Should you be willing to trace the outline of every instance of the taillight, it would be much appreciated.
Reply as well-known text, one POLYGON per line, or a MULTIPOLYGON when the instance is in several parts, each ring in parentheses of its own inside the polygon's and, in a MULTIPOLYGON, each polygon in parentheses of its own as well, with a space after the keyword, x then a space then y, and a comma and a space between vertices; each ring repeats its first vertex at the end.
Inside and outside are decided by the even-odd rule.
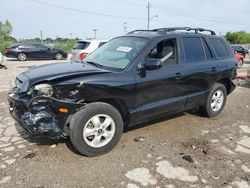
POLYGON ((81 60, 85 59, 88 55, 88 53, 83 53, 85 52, 79 54, 79 59, 81 60))
POLYGON ((12 48, 6 48, 7 53, 8 52, 12 51, 12 48))

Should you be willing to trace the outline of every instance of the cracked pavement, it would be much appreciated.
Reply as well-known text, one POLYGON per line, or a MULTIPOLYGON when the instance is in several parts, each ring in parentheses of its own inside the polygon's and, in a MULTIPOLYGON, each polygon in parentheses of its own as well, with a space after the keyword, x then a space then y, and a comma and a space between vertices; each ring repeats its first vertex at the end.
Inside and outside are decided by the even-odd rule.
MULTIPOLYGON (((105 155, 91 158, 81 156, 75 152, 67 138, 57 141, 33 138, 28 134, 13 120, 8 111, 7 94, 10 88, 14 85, 15 77, 21 72, 33 66, 50 63, 53 61, 32 61, 20 62, 9 59, 3 63, 9 68, 6 70, 0 69, 0 167, 0 187, 106 187, 123 187, 134 188, 143 187, 166 188, 189 187, 237 187, 244 188, 250 187, 250 85, 242 81, 233 93, 229 96, 224 110, 219 116, 212 118, 201 117, 196 111, 186 112, 144 125, 124 133, 120 142, 112 151, 105 155), (135 142, 134 139, 140 136, 145 137, 141 141, 135 142), (193 159, 188 161, 184 157, 193 159)), ((238 71, 240 75, 245 75, 250 64, 248 60, 245 65, 238 71)))

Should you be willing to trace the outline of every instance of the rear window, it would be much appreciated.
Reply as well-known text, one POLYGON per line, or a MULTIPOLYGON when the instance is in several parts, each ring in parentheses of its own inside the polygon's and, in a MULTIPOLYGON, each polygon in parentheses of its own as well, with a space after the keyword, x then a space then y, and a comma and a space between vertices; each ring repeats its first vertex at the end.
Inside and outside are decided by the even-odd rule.
POLYGON ((221 39, 217 38, 210 38, 209 40, 213 47, 217 56, 220 57, 225 57, 229 56, 229 53, 224 43, 221 39))
POLYGON ((78 49, 82 50, 86 49, 89 45, 91 43, 88 42, 80 41, 78 42, 74 45, 73 49, 78 49))
POLYGON ((204 62, 205 60, 205 55, 203 49, 202 43, 200 38, 196 38, 188 37, 181 40, 183 40, 184 50, 185 50, 186 62, 189 63, 204 62))
POLYGON ((18 48, 21 49, 34 48, 34 46, 30 44, 31 45, 27 44, 28 45, 25 44, 23 45, 19 45, 18 48))
POLYGON ((15 48, 21 45, 17 44, 15 45, 13 45, 8 48, 15 48))

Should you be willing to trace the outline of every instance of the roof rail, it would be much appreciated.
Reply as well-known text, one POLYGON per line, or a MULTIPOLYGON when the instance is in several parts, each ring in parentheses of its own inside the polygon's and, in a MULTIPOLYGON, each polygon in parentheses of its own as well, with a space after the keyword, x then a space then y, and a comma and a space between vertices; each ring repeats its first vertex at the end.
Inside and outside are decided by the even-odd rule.
POLYGON ((211 33, 211 35, 216 35, 216 33, 214 31, 202 28, 198 28, 184 27, 171 27, 167 28, 163 28, 155 29, 153 31, 165 32, 174 31, 182 30, 187 31, 195 31, 195 33, 203 32, 206 31, 211 33))
POLYGON ((152 30, 134 30, 129 32, 126 34, 130 34, 138 32, 155 32, 152 30))
POLYGON ((163 32, 178 31, 194 31, 196 33, 202 32, 206 31, 211 33, 211 35, 216 35, 216 33, 214 31, 202 28, 198 28, 184 27, 170 27, 166 28, 161 28, 150 30, 135 30, 128 33, 129 34, 131 34, 137 32, 163 32))

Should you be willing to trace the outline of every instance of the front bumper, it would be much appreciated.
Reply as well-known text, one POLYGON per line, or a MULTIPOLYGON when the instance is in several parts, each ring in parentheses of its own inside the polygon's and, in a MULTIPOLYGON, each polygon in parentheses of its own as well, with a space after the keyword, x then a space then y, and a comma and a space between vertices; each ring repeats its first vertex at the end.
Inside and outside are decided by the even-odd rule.
POLYGON ((16 58, 17 56, 17 54, 16 53, 12 53, 6 52, 5 55, 6 57, 11 58, 16 58))
POLYGON ((228 94, 232 93, 235 89, 237 84, 237 79, 233 79, 231 82, 231 85, 230 90, 228 94))
POLYGON ((63 136, 67 135, 64 130, 65 125, 67 124, 69 119, 73 114, 84 106, 84 104, 80 104, 71 102, 58 100, 54 98, 42 96, 38 97, 32 98, 27 97, 27 95, 18 95, 14 93, 10 93, 8 98, 10 109, 10 113, 12 116, 19 124, 22 127, 31 134, 35 136, 42 137, 48 137, 54 139, 58 139, 63 136), (59 108, 64 108, 68 109, 67 113, 63 113, 59 112, 59 108))

